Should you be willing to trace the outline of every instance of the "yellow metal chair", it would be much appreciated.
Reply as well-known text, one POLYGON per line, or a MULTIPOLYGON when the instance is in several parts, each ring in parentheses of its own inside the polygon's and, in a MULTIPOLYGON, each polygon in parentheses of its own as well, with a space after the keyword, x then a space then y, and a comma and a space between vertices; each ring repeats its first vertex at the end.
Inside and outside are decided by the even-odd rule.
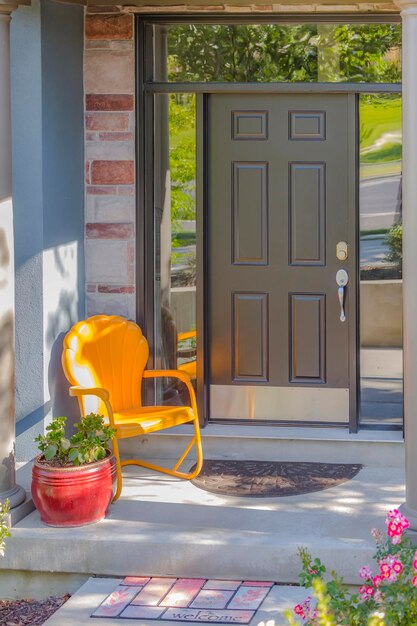
POLYGON ((187 347, 183 343, 191 339, 196 339, 196 330, 177 333, 177 328, 172 311, 166 307, 161 307, 161 319, 162 339, 163 349, 166 361, 166 366, 170 369, 177 369, 186 373, 190 376, 191 381, 195 381, 197 376, 196 367, 196 351, 187 347), (187 360, 178 365, 178 359, 185 357, 187 360))
MULTIPOLYGON (((179 365, 178 368, 181 371, 187 373, 191 380, 196 380, 197 374, 196 362, 196 358, 194 355, 192 359, 179 365)), ((196 339, 196 330, 191 330, 193 331, 183 332, 178 334, 178 343, 186 341, 190 339, 196 339)), ((179 356, 181 356, 181 348, 178 351, 179 356)))
POLYGON ((201 470, 203 460, 201 439, 195 393, 189 377, 186 373, 178 370, 145 370, 149 354, 148 344, 138 325, 119 316, 97 315, 76 324, 64 338, 62 360, 64 372, 71 385, 69 395, 77 397, 82 416, 90 412, 107 415, 110 425, 116 429, 116 435, 113 441, 113 450, 117 460, 117 489, 114 500, 120 496, 122 485, 122 467, 128 465, 136 465, 185 479, 191 479, 197 476, 201 470), (186 449, 174 467, 170 469, 137 459, 120 460, 118 440, 147 434, 191 421, 194 426, 194 435, 186 449), (142 406, 142 380, 157 377, 176 378, 186 385, 190 398, 190 406, 142 406), (185 473, 178 470, 195 444, 197 451, 197 463, 193 472, 185 473))

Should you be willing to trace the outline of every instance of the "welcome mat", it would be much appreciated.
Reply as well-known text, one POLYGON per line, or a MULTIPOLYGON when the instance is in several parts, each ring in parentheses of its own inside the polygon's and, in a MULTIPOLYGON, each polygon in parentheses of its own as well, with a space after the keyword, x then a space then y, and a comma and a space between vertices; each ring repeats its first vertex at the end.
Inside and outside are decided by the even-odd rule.
POLYGON ((229 496, 250 497, 280 497, 304 494, 318 491, 334 487, 353 478, 362 469, 362 465, 356 464, 348 464, 301 462, 248 461, 218 460, 206 460, 203 464, 202 472, 192 482, 196 487, 212 493, 229 496))
POLYGON ((126 618, 126 619, 198 622, 210 622, 216 624, 249 624, 274 585, 272 582, 254 581, 238 581, 205 579, 177 578, 126 577, 92 614, 91 617, 115 619, 126 618))

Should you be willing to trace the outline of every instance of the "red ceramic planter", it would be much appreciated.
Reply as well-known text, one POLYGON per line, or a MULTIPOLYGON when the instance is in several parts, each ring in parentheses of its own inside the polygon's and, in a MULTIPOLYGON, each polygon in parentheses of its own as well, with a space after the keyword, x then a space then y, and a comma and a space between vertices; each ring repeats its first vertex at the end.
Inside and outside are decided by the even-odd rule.
POLYGON ((49 467, 40 462, 41 455, 35 459, 32 471, 32 494, 33 500, 43 522, 49 526, 62 527, 74 527, 96 522, 104 518, 115 492, 116 474, 116 458, 112 455, 101 461, 82 466, 61 468, 49 467))

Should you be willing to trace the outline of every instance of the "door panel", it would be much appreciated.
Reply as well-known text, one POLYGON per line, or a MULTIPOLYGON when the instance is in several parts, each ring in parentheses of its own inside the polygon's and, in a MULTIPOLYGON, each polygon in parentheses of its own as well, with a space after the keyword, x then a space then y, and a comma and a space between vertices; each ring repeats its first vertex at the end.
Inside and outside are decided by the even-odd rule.
POLYGON ((325 197, 326 179, 326 172, 325 163, 293 163, 289 163, 289 175, 290 179, 289 188, 290 256, 290 265, 325 265, 325 255, 326 233, 325 229, 326 215, 325 197))
POLYGON ((298 382, 325 383, 326 377, 326 352, 325 329, 325 318, 326 298, 324 294, 290 294, 290 344, 291 382, 298 382))
POLYGON ((232 231, 233 241, 233 263, 247 265, 267 265, 268 236, 267 229, 267 215, 268 211, 267 202, 267 163, 246 163, 232 162, 232 196, 233 218, 232 231))
POLYGON ((268 349, 268 295, 259 293, 233 293, 233 325, 232 330, 233 352, 233 382, 240 381, 266 382, 268 378, 268 362, 269 358, 268 349))
POLYGON ((354 208, 350 204, 353 166, 348 134, 349 97, 344 95, 264 95, 212 95, 208 106, 208 303, 210 410, 211 418, 287 420, 349 422, 349 389, 356 383, 349 378, 349 335, 355 331, 355 258, 354 242, 349 240, 349 219, 354 219, 354 208), (341 322, 335 272, 342 268, 348 271, 350 278, 345 301, 347 321, 341 322), (349 241, 349 258, 343 262, 336 258, 336 244, 340 241, 349 241))

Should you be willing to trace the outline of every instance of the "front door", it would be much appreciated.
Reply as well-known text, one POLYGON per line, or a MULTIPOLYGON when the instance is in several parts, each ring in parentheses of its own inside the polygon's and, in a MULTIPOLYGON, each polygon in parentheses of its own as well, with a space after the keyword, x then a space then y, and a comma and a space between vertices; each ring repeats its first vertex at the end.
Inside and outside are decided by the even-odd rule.
POLYGON ((207 110, 208 148, 208 322, 210 418, 215 419, 350 424, 355 425, 356 355, 355 146, 355 99, 347 95, 222 95, 210 95, 207 110))

